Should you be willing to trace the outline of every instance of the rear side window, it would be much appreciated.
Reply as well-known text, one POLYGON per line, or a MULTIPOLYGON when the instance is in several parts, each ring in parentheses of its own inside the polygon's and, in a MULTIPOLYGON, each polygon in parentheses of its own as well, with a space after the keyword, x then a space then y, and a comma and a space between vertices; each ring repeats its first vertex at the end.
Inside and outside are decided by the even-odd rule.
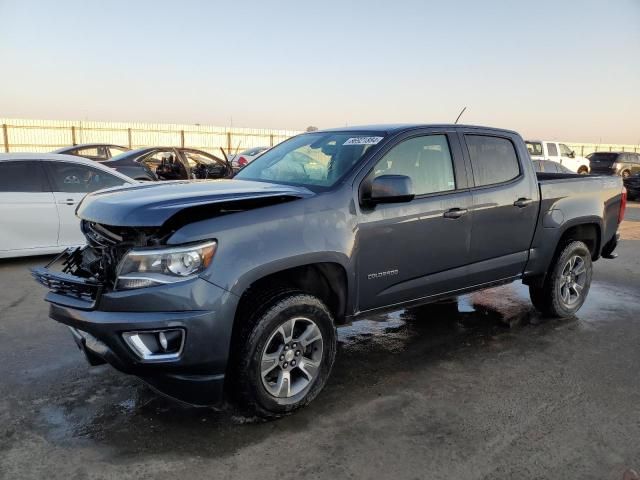
POLYGON ((75 151, 74 155, 94 159, 106 160, 107 156, 104 147, 100 146, 93 147, 88 147, 79 149, 75 151))
POLYGON ((529 141, 525 142, 527 149, 530 155, 535 156, 542 156, 543 154, 542 144, 539 142, 532 142, 529 141))
POLYGON ((465 135, 465 138, 472 165, 474 180, 476 186, 483 186, 501 183, 514 179, 520 175, 520 168, 513 142, 505 138, 480 135, 465 135))
POLYGON ((51 191, 43 169, 39 162, 33 161, 6 161, 0 163, 0 192, 46 192, 51 191))
POLYGON ((109 146, 110 154, 112 158, 116 156, 126 152, 127 151, 126 149, 112 146, 110 148, 109 146))
POLYGON ((47 166, 49 170, 53 184, 53 188, 55 192, 75 193, 87 193, 102 189, 127 184, 124 180, 101 170, 84 165, 64 162, 49 162, 47 166))
POLYGON ((547 143, 547 147, 548 155, 551 156, 558 156, 558 151, 555 143, 547 143))

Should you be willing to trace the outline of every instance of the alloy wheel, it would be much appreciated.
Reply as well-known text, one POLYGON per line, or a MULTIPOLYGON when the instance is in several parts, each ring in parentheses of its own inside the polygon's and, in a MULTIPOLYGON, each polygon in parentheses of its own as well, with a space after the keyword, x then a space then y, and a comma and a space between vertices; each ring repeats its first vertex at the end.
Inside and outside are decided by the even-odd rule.
POLYGON ((273 331, 266 343, 261 356, 260 373, 263 386, 271 396, 278 398, 290 398, 308 388, 319 373, 323 354, 323 339, 321 331, 315 322, 305 317, 297 317, 286 321, 273 331))
POLYGON ((560 282, 559 286, 560 290, 560 296, 565 306, 571 306, 578 302, 581 298, 582 292, 586 286, 587 276, 586 264, 585 259, 578 255, 573 255, 567 262, 562 270, 560 282))

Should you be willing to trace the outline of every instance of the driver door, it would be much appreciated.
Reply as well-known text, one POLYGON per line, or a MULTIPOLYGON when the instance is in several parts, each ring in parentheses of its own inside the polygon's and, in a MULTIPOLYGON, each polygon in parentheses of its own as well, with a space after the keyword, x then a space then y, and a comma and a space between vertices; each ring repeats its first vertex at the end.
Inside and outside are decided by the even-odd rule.
POLYGON ((408 176, 412 180, 415 196, 411 202, 382 204, 371 207, 362 206, 358 221, 357 268, 360 310, 364 311, 406 302, 440 294, 467 286, 466 275, 470 252, 471 219, 467 212, 471 207, 471 195, 467 187, 466 170, 458 139, 454 132, 442 131, 427 131, 401 140, 378 161, 367 177, 372 179, 378 176, 392 174, 408 176))

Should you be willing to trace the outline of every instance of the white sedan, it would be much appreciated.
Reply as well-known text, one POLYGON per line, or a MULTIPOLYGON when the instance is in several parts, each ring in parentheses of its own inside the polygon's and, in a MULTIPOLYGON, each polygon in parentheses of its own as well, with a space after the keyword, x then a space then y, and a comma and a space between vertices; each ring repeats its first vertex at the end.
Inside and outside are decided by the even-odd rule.
POLYGON ((266 151, 270 149, 270 147, 253 147, 237 154, 229 156, 228 160, 231 164, 234 172, 242 168, 266 151))
POLYGON ((36 153, 17 153, 13 154, 0 154, 0 258, 57 253, 68 247, 80 245, 85 243, 75 212, 77 205, 86 194, 97 190, 127 184, 136 184, 134 180, 114 170, 83 158, 67 155, 36 153))

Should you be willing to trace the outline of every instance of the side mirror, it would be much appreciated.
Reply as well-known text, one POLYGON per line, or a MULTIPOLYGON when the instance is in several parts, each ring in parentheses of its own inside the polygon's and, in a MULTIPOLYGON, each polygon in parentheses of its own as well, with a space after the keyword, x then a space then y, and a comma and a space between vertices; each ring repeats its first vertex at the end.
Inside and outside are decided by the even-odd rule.
POLYGON ((363 202, 371 204, 392 203, 401 203, 408 202, 414 199, 415 195, 413 189, 412 181, 410 177, 403 175, 382 175, 375 178, 367 185, 362 193, 362 198, 363 202))
POLYGON ((576 154, 575 156, 575 151, 571 151, 569 155, 570 158, 575 158, 576 154))

